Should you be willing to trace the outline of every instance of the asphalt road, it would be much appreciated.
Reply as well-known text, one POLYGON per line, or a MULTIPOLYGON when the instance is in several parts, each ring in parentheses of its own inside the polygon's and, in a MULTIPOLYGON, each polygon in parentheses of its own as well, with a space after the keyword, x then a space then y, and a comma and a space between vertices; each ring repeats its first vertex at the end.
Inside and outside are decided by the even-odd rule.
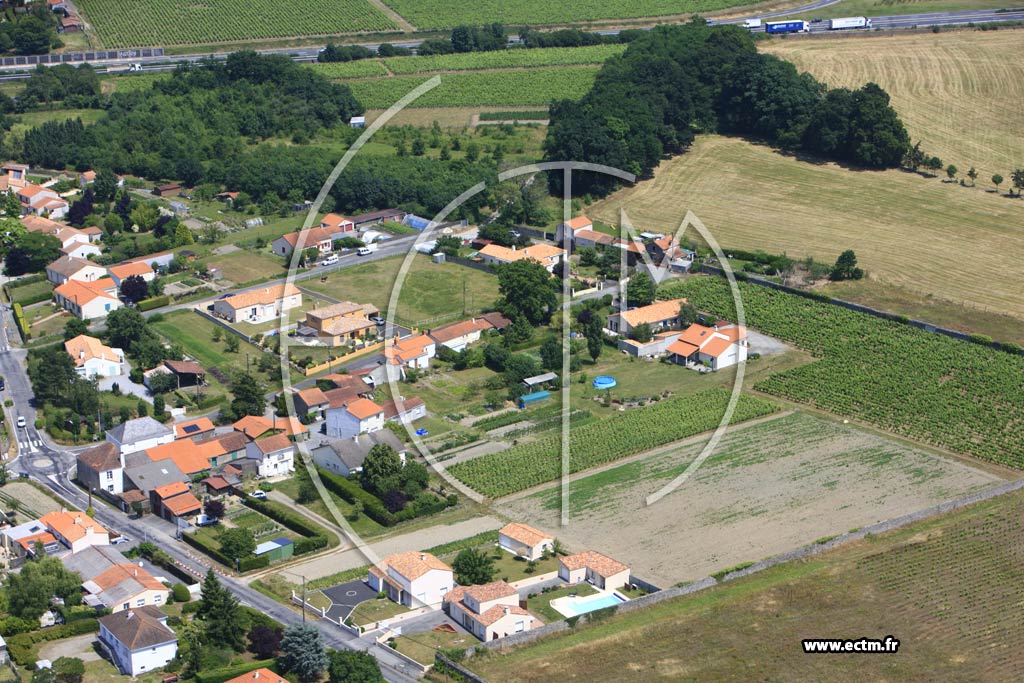
MULTIPOLYGON (((1024 21, 1024 7, 1009 9, 970 10, 872 17, 873 26, 877 29, 925 28, 935 26, 948 26, 1013 21, 1024 21)), ((197 62, 207 59, 224 59, 227 53, 197 54, 144 57, 135 56, 101 62, 97 71, 102 74, 121 73, 129 74, 128 69, 130 65, 139 64, 143 72, 172 70, 180 62, 197 62)), ((750 17, 765 20, 810 13, 841 2, 841 0, 820 0, 802 6, 752 16, 712 21, 711 24, 741 24, 750 17)), ((261 49, 261 54, 285 54, 297 62, 314 62, 323 46, 261 49)), ((0 82, 22 80, 29 77, 32 67, 18 66, 0 66, 0 82)), ((422 41, 403 41, 390 44, 415 50, 422 41)), ((827 21, 812 25, 810 33, 828 32, 827 21)), ((618 35, 619 29, 594 31, 602 35, 618 35)), ((68 63, 82 63, 85 58, 68 55, 68 63)), ((366 47, 375 50, 379 47, 380 43, 360 43, 366 47)), ((509 43, 519 43, 518 36, 510 36, 509 43)), ((754 30, 762 32, 762 28, 754 30)))
MULTIPOLYGON (((28 423, 26 428, 19 430, 21 443, 30 442, 8 466, 12 475, 30 477, 73 506, 84 510, 89 504, 89 496, 70 481, 70 474, 75 464, 75 452, 56 445, 42 432, 36 430, 33 424, 36 415, 33 394, 25 368, 26 351, 10 347, 9 336, 14 330, 9 308, 5 306, 0 309, 0 372, 4 377, 7 385, 1 397, 14 401, 13 408, 6 409, 9 416, 25 415, 28 423)), ((210 566, 193 558, 182 541, 176 539, 174 525, 150 515, 134 520, 97 499, 94 503, 96 519, 107 528, 134 541, 148 540, 172 557, 178 565, 198 578, 203 577, 210 566)), ((331 622, 316 621, 326 645, 331 648, 368 651, 376 657, 387 680, 392 683, 411 683, 419 678, 413 670, 387 649, 356 637, 331 622)), ((301 615, 235 579, 221 574, 220 579, 244 604, 264 612, 287 626, 302 622, 301 615)))

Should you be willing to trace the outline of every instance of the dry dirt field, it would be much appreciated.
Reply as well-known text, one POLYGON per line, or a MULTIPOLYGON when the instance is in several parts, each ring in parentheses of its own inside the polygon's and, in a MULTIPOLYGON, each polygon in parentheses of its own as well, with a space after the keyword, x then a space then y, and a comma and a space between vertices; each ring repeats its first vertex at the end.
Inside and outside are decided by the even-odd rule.
POLYGON ((617 225, 620 207, 625 209, 638 230, 676 230, 689 209, 700 218, 724 249, 760 249, 797 258, 808 256, 831 263, 843 249, 854 248, 861 266, 882 281, 977 308, 998 310, 1024 318, 1024 300, 1019 293, 1024 274, 1024 201, 997 196, 978 188, 963 187, 897 170, 873 172, 852 171, 833 164, 802 161, 736 138, 700 136, 689 152, 662 163, 652 179, 624 189, 585 209, 589 217, 617 225))
POLYGON ((958 167, 963 174, 973 165, 979 171, 979 185, 991 187, 990 177, 997 172, 1009 179, 1011 169, 1024 167, 1024 137, 1020 132, 1024 122, 1024 81, 1009 74, 1008 56, 1024 53, 1024 30, 1001 30, 993 32, 969 31, 934 34, 770 41, 759 48, 789 61, 831 86, 857 87, 872 80, 888 91, 913 140, 921 140, 923 149, 958 167))
POLYGON ((559 489, 549 489, 497 503, 498 511, 509 518, 551 530, 571 549, 593 548, 630 564, 638 576, 664 587, 745 562, 758 560, 820 539, 926 507, 1000 481, 999 477, 854 427, 798 411, 780 418, 730 432, 693 479, 649 508, 642 500, 683 471, 703 444, 631 462, 570 483, 571 522, 559 529, 559 489))

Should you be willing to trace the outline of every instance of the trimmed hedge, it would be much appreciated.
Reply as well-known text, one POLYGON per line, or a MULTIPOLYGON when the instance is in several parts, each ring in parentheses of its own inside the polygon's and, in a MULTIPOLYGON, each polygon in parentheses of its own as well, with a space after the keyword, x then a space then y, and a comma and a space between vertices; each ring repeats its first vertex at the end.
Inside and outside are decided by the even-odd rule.
POLYGON ((278 674, 276 660, 272 659, 246 662, 242 664, 206 671, 196 671, 195 678, 196 683, 222 683, 260 668, 266 668, 278 674))
POLYGON ((38 659, 36 646, 44 642, 92 633, 99 631, 99 623, 97 618, 89 618, 74 621, 66 624, 12 636, 7 639, 8 652, 13 660, 18 664, 25 666, 32 664, 38 659))
POLYGON ((398 523, 395 515, 386 509, 380 499, 365 490, 356 483, 320 468, 316 469, 325 487, 350 504, 361 503, 363 507, 363 513, 379 524, 390 527, 398 523))
POLYGON ((22 305, 18 303, 14 303, 12 306, 13 316, 23 341, 28 341, 31 337, 28 324, 23 311, 22 305))
POLYGON ((139 311, 147 311, 168 305, 170 302, 170 297, 166 295, 163 295, 139 301, 137 307, 139 311))
MULTIPOLYGON (((207 543, 205 538, 196 536, 192 534, 183 534, 182 538, 187 544, 191 545, 213 559, 225 566, 234 569, 235 565, 234 558, 229 558, 219 549, 207 543)), ((270 566, 270 558, 266 555, 259 556, 253 555, 245 558, 241 558, 238 564, 238 570, 242 573, 256 569, 264 568, 270 566)))
POLYGON ((9 289, 14 289, 44 281, 48 278, 45 273, 39 273, 28 276, 25 276, 17 280, 10 280, 5 286, 9 289))
POLYGON ((330 540, 327 530, 283 505, 274 501, 254 499, 246 496, 241 502, 249 507, 277 522, 290 530, 303 536, 303 538, 295 542, 293 554, 297 556, 316 551, 329 545, 330 540))

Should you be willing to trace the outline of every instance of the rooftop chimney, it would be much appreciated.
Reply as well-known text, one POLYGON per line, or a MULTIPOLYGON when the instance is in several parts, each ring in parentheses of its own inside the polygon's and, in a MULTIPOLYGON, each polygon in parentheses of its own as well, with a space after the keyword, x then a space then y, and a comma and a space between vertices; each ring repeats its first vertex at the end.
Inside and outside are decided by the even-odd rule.
POLYGON ((505 615, 511 614, 510 613, 510 607, 506 605, 507 606, 503 606, 503 611, 505 615))
POLYGON ((421 561, 425 561, 426 557, 426 555, 425 553, 421 553, 420 555, 420 559, 421 561))

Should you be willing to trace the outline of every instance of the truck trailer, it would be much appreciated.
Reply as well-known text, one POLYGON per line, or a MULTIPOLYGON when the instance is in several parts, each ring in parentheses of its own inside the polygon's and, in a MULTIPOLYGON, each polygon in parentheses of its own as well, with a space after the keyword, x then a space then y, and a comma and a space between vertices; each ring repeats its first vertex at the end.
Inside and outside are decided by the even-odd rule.
POLYGON ((864 28, 871 28, 871 20, 862 16, 857 17, 849 17, 833 19, 829 21, 829 30, 857 29, 864 28))
POLYGON ((765 22, 765 32, 769 34, 791 33, 800 32, 805 32, 809 31, 809 23, 805 21, 781 21, 777 22, 765 22))
POLYGON ((743 24, 744 28, 751 29, 761 28, 761 19, 746 19, 743 24))

